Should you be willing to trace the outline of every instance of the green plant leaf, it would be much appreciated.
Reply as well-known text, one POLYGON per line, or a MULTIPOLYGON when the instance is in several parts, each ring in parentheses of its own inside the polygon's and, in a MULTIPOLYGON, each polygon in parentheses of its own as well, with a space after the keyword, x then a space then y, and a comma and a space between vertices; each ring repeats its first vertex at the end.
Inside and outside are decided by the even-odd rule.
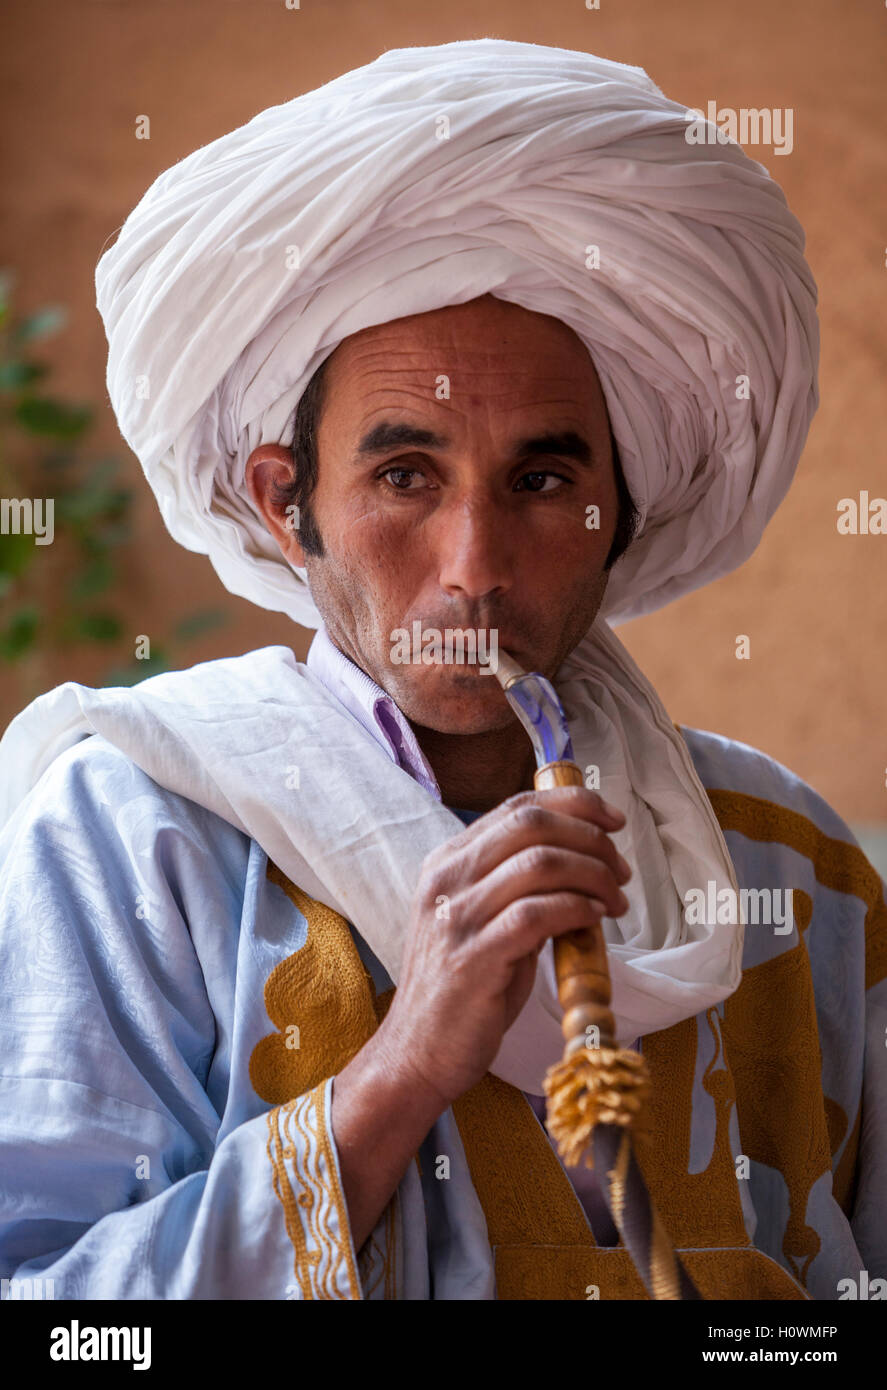
POLYGON ((76 577, 71 584, 69 592, 71 597, 75 600, 91 597, 108 589, 114 580, 114 569, 110 561, 103 557, 99 557, 87 564, 76 577))
MULTIPOLYGON (((53 448, 47 445, 47 451, 40 461, 41 468, 48 473, 60 472, 81 462, 75 451, 65 448, 53 448)), ((54 478, 53 482, 61 481, 54 478)))
POLYGON ((100 517, 117 520, 128 505, 130 494, 124 490, 86 484, 80 490, 67 492, 57 499, 56 513, 60 521, 76 525, 87 522, 91 522, 100 517))
POLYGON ((132 500, 133 494, 131 488, 119 486, 117 480, 119 465, 117 461, 105 459, 93 465, 79 481, 70 480, 58 499, 57 512, 62 519, 72 525, 90 521, 90 534, 96 534, 95 522, 102 517, 109 522, 119 522, 124 518, 132 500))
POLYGON ((106 643, 118 640, 122 633, 122 625, 120 620, 116 615, 106 612, 94 612, 79 615, 74 619, 73 630, 80 638, 106 643))
POLYGON ((17 345, 45 338, 57 332, 67 321, 67 311, 61 306, 46 306, 19 322, 12 331, 12 340, 17 345))
POLYGON ((175 638, 180 641, 191 640, 204 633, 224 625, 227 621, 227 615, 219 609, 200 610, 184 617, 177 622, 173 630, 175 638))
POLYGON ((10 360, 0 364, 0 390, 7 391, 15 391, 41 378, 47 374, 48 369, 45 364, 18 360, 10 360))
POLYGON ((131 539, 131 527, 129 521, 125 519, 94 527, 91 532, 91 538, 97 548, 104 550, 122 545, 131 539))
POLYGON ((31 433, 69 440, 77 439, 91 424, 93 417, 93 408, 86 405, 77 406, 51 398, 25 397, 16 404, 14 415, 19 424, 31 433))
POLYGON ((29 534, 15 532, 0 536, 0 573, 14 578, 26 570, 36 556, 35 538, 29 534))
POLYGON ((11 662, 19 659, 28 651, 35 641, 39 626, 39 610, 33 606, 20 608, 0 634, 0 659, 11 662))

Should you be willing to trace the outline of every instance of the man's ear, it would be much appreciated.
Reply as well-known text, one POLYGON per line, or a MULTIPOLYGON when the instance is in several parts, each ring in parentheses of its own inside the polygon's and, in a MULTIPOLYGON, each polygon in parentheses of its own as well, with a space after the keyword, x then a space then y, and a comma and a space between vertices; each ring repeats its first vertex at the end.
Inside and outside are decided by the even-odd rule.
POLYGON ((277 444, 262 444, 252 451, 246 463, 245 478, 253 502, 264 518, 267 528, 278 544, 283 555, 291 565, 300 568, 305 567, 305 557, 297 535, 298 513, 295 508, 283 513, 274 500, 273 485, 285 486, 291 483, 294 475, 294 458, 291 450, 277 444))

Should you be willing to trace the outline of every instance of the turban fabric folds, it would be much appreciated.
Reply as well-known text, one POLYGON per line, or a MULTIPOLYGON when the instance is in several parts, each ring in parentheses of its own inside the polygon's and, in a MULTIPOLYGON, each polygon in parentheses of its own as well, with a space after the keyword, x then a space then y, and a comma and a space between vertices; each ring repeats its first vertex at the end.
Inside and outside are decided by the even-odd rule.
POLYGON ((599 375, 629 490, 641 515, 641 533, 613 569, 601 613, 611 624, 642 615, 733 569, 749 556, 790 483, 817 403, 818 333, 815 284, 803 255, 804 235, 776 182, 736 144, 687 142, 688 109, 666 97, 641 69, 569 50, 488 38, 395 50, 283 105, 272 107, 166 170, 149 188, 96 268, 97 301, 109 341, 107 386, 122 434, 138 457, 172 536, 189 549, 207 554, 228 590, 313 628, 320 620, 302 573, 287 565, 245 488, 245 462, 259 443, 292 443, 293 413, 313 371, 345 337, 366 327, 490 294, 566 322, 586 345, 599 375))

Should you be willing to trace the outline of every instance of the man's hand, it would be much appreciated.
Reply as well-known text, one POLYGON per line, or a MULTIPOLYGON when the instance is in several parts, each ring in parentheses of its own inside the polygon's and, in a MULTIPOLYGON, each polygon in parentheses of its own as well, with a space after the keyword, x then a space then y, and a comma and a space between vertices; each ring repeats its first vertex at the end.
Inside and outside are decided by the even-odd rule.
POLYGON ((624 824, 624 816, 585 788, 568 787, 516 794, 425 858, 413 903, 401 977, 390 1008, 380 1027, 333 1081, 332 1120, 354 1247, 360 1250, 421 1143, 442 1111, 486 1074, 505 1035, 532 991, 538 954, 547 938, 626 912, 628 903, 619 888, 631 875, 608 836, 624 824))
POLYGON ((538 954, 547 939, 624 913, 629 905, 619 885, 628 881, 632 873, 609 838, 626 820, 595 793, 580 787, 565 787, 514 795, 426 857, 414 898, 403 967, 392 1005, 375 1038, 375 1047, 388 1058, 392 1070, 435 1099, 441 1112, 487 1073, 505 1035, 532 991, 538 954))

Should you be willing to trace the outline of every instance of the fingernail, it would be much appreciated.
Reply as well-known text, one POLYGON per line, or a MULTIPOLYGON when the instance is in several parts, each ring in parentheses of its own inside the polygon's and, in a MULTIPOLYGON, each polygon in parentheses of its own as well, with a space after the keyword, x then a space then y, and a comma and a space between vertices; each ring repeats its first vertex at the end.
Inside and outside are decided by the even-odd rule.
POLYGON ((612 819, 624 821, 625 818, 623 813, 619 809, 607 802, 602 800, 602 807, 607 815, 612 819))
POLYGON ((631 876, 631 869, 624 857, 617 853, 617 865, 627 881, 631 876))

